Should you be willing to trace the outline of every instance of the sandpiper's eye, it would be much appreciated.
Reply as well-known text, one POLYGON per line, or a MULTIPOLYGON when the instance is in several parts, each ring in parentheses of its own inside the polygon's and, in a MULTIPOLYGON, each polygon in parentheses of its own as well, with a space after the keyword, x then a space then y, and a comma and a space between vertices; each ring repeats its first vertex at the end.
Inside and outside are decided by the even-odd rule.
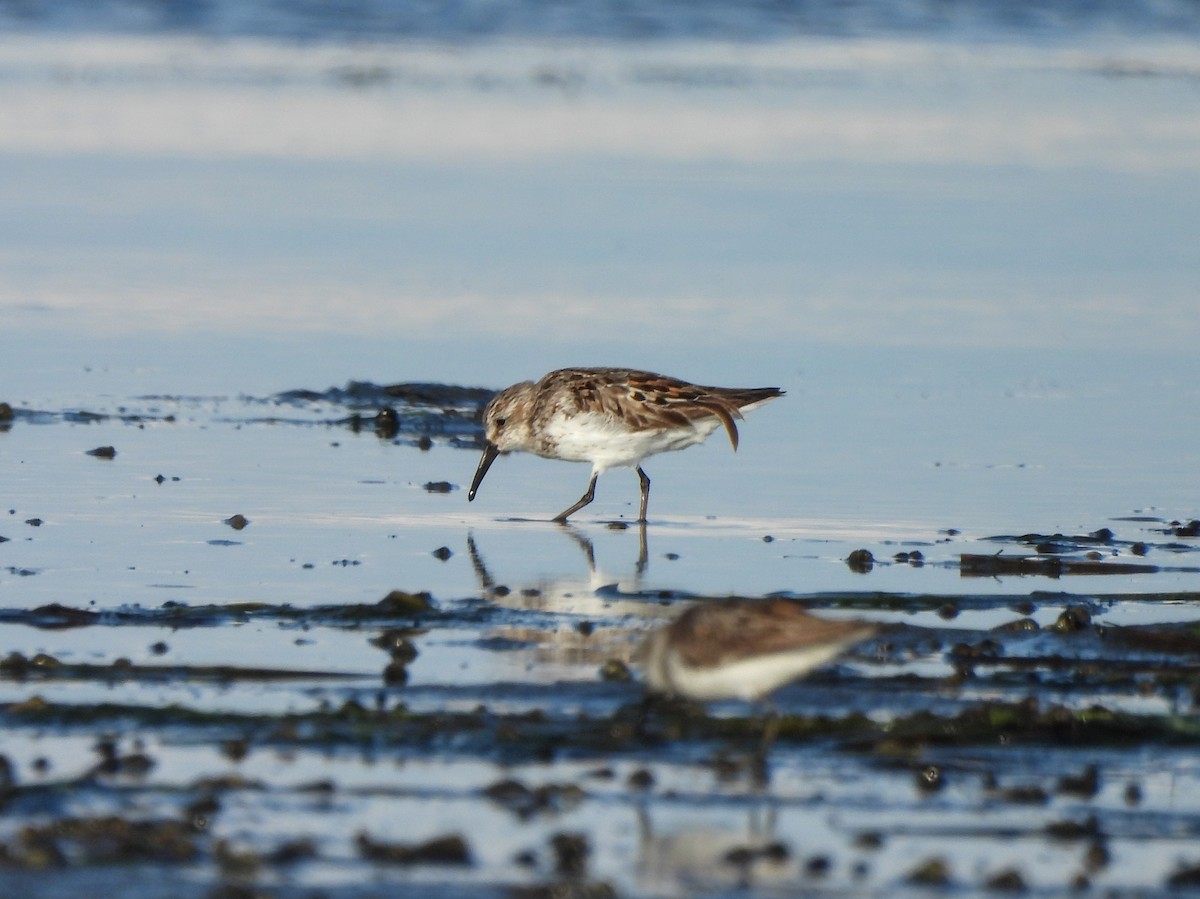
POLYGON ((506 418, 497 418, 495 421, 495 425, 498 427, 504 427, 506 423, 506 418))

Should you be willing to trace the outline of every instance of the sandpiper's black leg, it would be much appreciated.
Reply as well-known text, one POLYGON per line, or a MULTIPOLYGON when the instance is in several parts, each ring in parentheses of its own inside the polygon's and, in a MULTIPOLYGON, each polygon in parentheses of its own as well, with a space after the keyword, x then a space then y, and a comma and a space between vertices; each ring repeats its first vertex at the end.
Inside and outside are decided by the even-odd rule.
POLYGON ((757 786, 766 786, 769 780, 768 754, 775 741, 780 728, 779 714, 774 707, 767 707, 763 734, 758 750, 753 757, 753 778, 757 786))
POLYGON ((647 510, 650 482, 649 478, 640 466, 635 469, 639 477, 641 490, 641 497, 640 512, 638 522, 645 523, 647 519, 647 510))
POLYGON ((599 473, 593 473, 589 482, 588 488, 581 498, 577 502, 554 518, 554 522, 565 523, 568 517, 592 502, 594 498, 594 492, 599 473))
POLYGON ((648 548, 646 523, 644 520, 638 523, 639 539, 639 554, 636 566, 636 571, 639 576, 645 572, 648 564, 648 548))

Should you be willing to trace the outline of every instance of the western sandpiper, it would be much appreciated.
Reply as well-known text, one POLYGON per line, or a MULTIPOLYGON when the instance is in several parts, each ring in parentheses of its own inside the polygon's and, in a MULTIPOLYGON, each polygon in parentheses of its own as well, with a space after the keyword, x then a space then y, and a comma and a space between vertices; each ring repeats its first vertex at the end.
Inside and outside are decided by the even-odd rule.
POLYGON ((637 655, 644 668, 647 689, 652 693, 702 701, 725 699, 759 701, 778 688, 812 671, 876 632, 877 626, 868 622, 820 618, 808 613, 800 603, 782 597, 761 600, 737 599, 705 601, 691 607, 671 623, 652 632, 640 646, 637 655))
POLYGON ((640 463, 655 453, 679 450, 704 441, 719 425, 723 425, 735 450, 739 440, 735 421, 745 411, 784 393, 778 388, 726 388, 702 386, 650 372, 616 368, 581 368, 554 370, 537 382, 527 381, 510 386, 495 396, 484 411, 483 421, 487 443, 467 496, 473 500, 483 479, 498 454, 514 451, 531 452, 547 458, 592 463, 592 474, 584 496, 553 519, 561 523, 593 500, 598 475, 613 467, 634 467, 642 485, 639 521, 645 522, 650 482, 640 463))

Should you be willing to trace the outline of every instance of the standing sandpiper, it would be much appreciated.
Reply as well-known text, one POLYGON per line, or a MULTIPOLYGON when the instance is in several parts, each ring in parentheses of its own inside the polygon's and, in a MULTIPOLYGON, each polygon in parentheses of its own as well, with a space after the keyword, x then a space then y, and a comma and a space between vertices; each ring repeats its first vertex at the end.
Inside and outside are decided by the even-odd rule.
POLYGON ((482 416, 487 444, 467 495, 470 502, 498 454, 514 451, 531 452, 547 458, 592 463, 592 474, 586 491, 580 499, 553 519, 561 523, 593 500, 598 475, 613 467, 634 467, 642 488, 638 522, 645 522, 650 482, 640 464, 648 455, 678 450, 703 442, 719 425, 723 425, 735 450, 739 442, 735 421, 743 412, 784 394, 779 388, 727 388, 702 386, 654 373, 620 368, 580 368, 555 370, 536 383, 526 380, 503 390, 492 399, 482 416))

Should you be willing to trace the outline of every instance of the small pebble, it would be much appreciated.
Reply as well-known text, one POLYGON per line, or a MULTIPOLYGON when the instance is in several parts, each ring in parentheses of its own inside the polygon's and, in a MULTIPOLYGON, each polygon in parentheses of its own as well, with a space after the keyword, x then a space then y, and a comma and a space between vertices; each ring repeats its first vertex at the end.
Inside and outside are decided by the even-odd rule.
POLYGON ((994 875, 986 881, 985 887, 990 890, 1001 892, 1026 892, 1028 888, 1024 878, 1018 870, 1009 868, 994 875))
POLYGON ((627 782, 629 788, 641 791, 651 789, 655 783, 654 775, 647 768, 639 768, 630 775, 627 782))
POLYGON ((872 570, 875 561, 873 556, 869 550, 865 549, 859 549, 852 552, 845 560, 848 567, 853 571, 857 573, 866 573, 872 570))

